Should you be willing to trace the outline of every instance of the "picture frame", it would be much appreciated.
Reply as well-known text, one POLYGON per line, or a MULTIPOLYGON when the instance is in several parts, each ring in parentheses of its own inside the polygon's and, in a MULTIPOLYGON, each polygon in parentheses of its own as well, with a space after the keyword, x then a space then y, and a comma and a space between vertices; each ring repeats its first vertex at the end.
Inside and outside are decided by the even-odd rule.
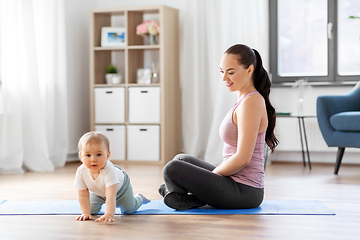
POLYGON ((151 69, 137 69, 137 83, 140 84, 150 84, 151 82, 151 69))
POLYGON ((126 29, 123 27, 102 27, 101 30, 101 46, 124 46, 126 43, 126 38, 125 40, 126 33, 126 29))

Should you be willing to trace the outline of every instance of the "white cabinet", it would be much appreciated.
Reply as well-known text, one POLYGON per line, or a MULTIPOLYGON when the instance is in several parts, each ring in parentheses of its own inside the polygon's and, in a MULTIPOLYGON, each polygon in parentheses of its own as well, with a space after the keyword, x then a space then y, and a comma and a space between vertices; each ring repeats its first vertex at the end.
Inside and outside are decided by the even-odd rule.
POLYGON ((128 131, 127 129, 128 137, 128 147, 127 151, 128 155, 128 161, 160 161, 160 129, 158 125, 128 125, 128 131))
POLYGON ((160 123, 160 87, 131 87, 127 90, 129 90, 129 123, 160 123))
POLYGON ((122 87, 115 87, 113 88, 94 88, 95 114, 95 123, 125 123, 125 89, 122 87))
POLYGON ((107 136, 110 142, 111 160, 125 160, 126 147, 126 135, 125 126, 123 125, 96 125, 95 127, 95 131, 98 131, 102 133, 106 136, 107 136))

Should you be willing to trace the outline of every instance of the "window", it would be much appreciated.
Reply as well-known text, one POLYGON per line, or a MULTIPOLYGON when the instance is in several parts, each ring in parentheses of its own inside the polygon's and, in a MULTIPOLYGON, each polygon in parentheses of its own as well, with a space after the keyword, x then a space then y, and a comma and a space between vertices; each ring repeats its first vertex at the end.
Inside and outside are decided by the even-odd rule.
POLYGON ((273 83, 292 82, 301 78, 305 78, 309 81, 340 82, 350 80, 360 80, 360 0, 270 0, 270 70, 273 83))

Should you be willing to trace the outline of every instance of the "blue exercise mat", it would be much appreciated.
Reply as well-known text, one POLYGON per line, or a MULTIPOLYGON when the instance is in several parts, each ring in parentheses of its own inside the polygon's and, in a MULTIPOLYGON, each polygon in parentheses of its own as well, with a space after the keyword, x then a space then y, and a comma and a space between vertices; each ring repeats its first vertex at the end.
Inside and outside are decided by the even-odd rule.
MULTIPOLYGON (((167 207, 162 200, 154 200, 149 203, 141 206, 134 214, 137 215, 208 215, 231 214, 265 215, 335 215, 335 213, 317 200, 264 200, 260 207, 249 209, 216 209, 206 206, 201 208, 179 211, 167 207)), ((5 200, 0 203, 0 215, 80 215, 81 213, 80 207, 78 201, 11 201, 5 200)), ((103 214, 105 210, 105 204, 104 204, 99 214, 103 214)), ((117 215, 121 214, 120 209, 116 208, 115 214, 117 215)))

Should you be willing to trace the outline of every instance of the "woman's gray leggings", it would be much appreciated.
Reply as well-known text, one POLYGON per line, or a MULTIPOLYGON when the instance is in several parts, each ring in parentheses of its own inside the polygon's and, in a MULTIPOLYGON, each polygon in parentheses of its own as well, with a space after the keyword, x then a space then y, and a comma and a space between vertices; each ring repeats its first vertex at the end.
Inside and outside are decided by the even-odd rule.
POLYGON ((215 208, 228 209, 242 209, 259 207, 263 200, 264 192, 264 188, 257 188, 236 182, 231 178, 213 173, 214 166, 202 160, 192 156, 184 154, 179 154, 172 160, 166 164, 163 170, 163 177, 167 188, 169 192, 184 193, 191 193, 201 201, 215 208))

